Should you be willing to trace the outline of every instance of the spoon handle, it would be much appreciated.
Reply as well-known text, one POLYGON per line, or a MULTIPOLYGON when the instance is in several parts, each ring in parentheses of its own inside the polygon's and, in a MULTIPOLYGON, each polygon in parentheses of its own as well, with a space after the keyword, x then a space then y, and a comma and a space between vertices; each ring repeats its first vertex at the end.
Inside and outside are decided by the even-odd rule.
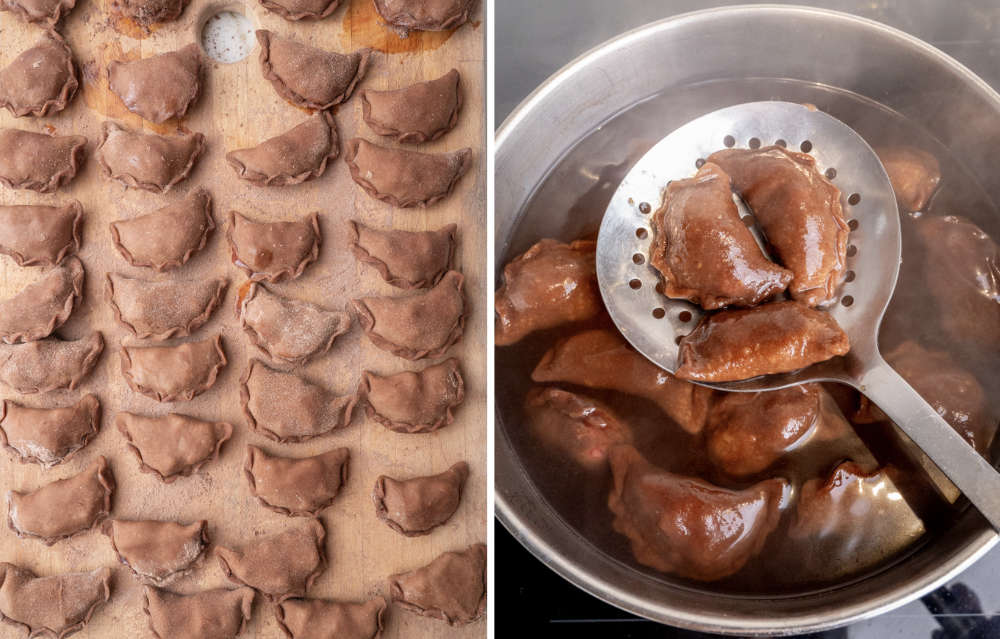
POLYGON ((867 370, 859 381, 859 389, 885 413, 930 458, 991 524, 994 529, 1000 533, 1000 473, 960 435, 893 369, 879 356, 877 363, 867 370))

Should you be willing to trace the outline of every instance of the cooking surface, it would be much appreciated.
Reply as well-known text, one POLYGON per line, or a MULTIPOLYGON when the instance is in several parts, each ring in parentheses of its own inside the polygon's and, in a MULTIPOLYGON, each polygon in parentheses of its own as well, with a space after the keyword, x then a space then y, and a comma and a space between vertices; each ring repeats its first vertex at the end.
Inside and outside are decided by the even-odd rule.
MULTIPOLYGON (((648 3, 626 2, 610 17, 605 6, 590 2, 574 2, 571 10, 564 2, 548 3, 544 9, 528 8, 518 1, 498 8, 497 77, 497 113, 501 118, 535 85, 579 53, 624 30, 673 13, 705 7, 673 2, 669 10, 648 7, 648 3), (553 35, 565 28, 567 38, 553 35), (546 31, 544 37, 534 29, 546 31)), ((497 584, 501 597, 518 595, 518 602, 538 612, 533 621, 558 634, 594 631, 583 623, 601 618, 621 619, 629 615, 605 607, 551 574, 542 577, 540 573, 548 571, 512 542, 497 546, 500 558, 515 552, 525 558, 511 570, 498 573, 497 584), (530 602, 545 592, 549 606, 532 608, 530 602), (565 598, 552 599, 551 592, 565 592, 565 598), (611 612, 595 615, 590 606, 611 612)), ((905 14, 896 6, 868 5, 858 13, 898 26, 929 40, 968 63, 974 70, 981 71, 996 55, 988 38, 991 23, 999 17, 996 10, 979 9, 973 4, 963 3, 961 15, 939 16, 930 3, 907 3, 905 14), (963 58, 962 51, 976 52, 974 61, 963 58)), ((887 634, 882 628, 900 632, 901 622, 906 621, 906 633, 898 636, 926 636, 936 625, 922 604, 913 604, 883 618, 849 630, 850 636, 870 636, 887 634)), ((952 593, 939 593, 934 604, 941 612, 948 613, 948 600, 963 600, 949 612, 961 612, 965 629, 972 629, 976 617, 975 606, 955 588, 952 593)), ((970 583, 982 599, 982 610, 997 611, 1000 593, 985 592, 970 583)), ((988 557, 962 577, 959 582, 980 574, 980 584, 990 572, 981 568, 992 560, 988 557)), ((654 625, 637 621, 634 626, 624 622, 613 631, 602 625, 598 632, 637 632, 634 627, 654 625)), ((512 248, 513 255, 524 249, 531 239, 515 233, 512 248)), ((566 239, 582 229, 564 228, 548 228, 548 235, 555 234, 566 239)), ((818 3, 822 6, 849 11, 856 8, 856 3, 818 3)), ((497 620, 509 624, 509 630, 542 627, 538 625, 519 625, 509 620, 497 620)), ((595 182, 613 181, 615 176, 602 174, 595 182)), ((945 636, 993 636, 979 634, 945 636)), ((502 533, 497 537, 510 540, 502 533)), ((1000 556, 992 559, 1000 564, 1000 556)))
MULTIPOLYGON (((212 545, 240 546, 260 536, 303 522, 266 509, 252 496, 243 471, 247 443, 263 447, 270 454, 301 457, 344 446, 351 450, 348 483, 321 517, 326 527, 328 566, 309 592, 309 596, 356 600, 387 593, 386 578, 392 573, 422 566, 443 552, 485 541, 486 463, 485 459, 484 332, 485 179, 482 7, 471 23, 451 34, 414 34, 405 42, 375 22, 371 0, 346 1, 329 19, 289 23, 252 0, 227 6, 244 13, 255 26, 344 53, 369 45, 378 51, 360 88, 392 89, 439 77, 455 66, 461 73, 465 104, 456 129, 439 140, 416 148, 427 153, 472 147, 474 164, 450 198, 428 209, 397 209, 371 198, 354 183, 341 156, 318 179, 297 186, 262 188, 239 179, 224 158, 226 151, 252 146, 301 122, 309 115, 282 100, 260 72, 256 45, 248 58, 230 65, 205 60, 203 93, 182 125, 205 135, 207 147, 189 179, 164 196, 128 189, 102 176, 95 154, 103 119, 110 117, 133 129, 144 125, 106 87, 98 72, 111 59, 131 59, 176 49, 195 40, 203 21, 224 5, 205 0, 193 0, 178 22, 161 25, 143 40, 120 35, 109 22, 109 1, 79 0, 63 29, 81 69, 81 90, 64 112, 41 120, 15 119, 3 110, 0 126, 38 130, 50 124, 58 134, 80 133, 89 139, 84 170, 66 187, 51 196, 0 188, 0 203, 47 203, 78 199, 85 209, 81 255, 86 271, 84 300, 58 334, 75 339, 97 328, 105 337, 104 354, 78 390, 22 397, 3 388, 2 397, 32 405, 74 400, 87 391, 100 396, 103 420, 97 438, 67 462, 50 470, 14 461, 6 451, 0 454, 0 487, 29 488, 79 471, 102 453, 108 458, 117 482, 110 515, 122 519, 207 520, 212 545), (463 339, 447 353, 460 359, 467 394, 454 423, 431 435, 408 435, 391 432, 359 412, 347 428, 302 444, 278 444, 251 432, 241 411, 239 381, 250 357, 261 358, 233 316, 237 295, 247 276, 232 264, 224 230, 230 209, 266 221, 301 219, 318 210, 322 235, 319 258, 297 279, 273 285, 272 290, 340 311, 355 297, 410 294, 388 286, 373 268, 357 262, 347 247, 349 218, 377 228, 423 230, 458 223, 456 268, 464 273, 468 315, 463 339), (213 388, 189 402, 161 404, 128 390, 118 366, 121 343, 140 343, 115 322, 103 292, 106 272, 148 279, 227 277, 230 283, 221 305, 191 340, 222 334, 228 361, 213 388), (114 248, 107 223, 161 207, 202 186, 211 191, 216 227, 205 248, 180 269, 162 274, 129 266, 114 248), (158 415, 169 410, 233 424, 235 433, 203 473, 166 484, 143 472, 112 421, 119 410, 158 415), (440 473, 458 461, 469 462, 470 474, 458 511, 443 527, 424 537, 404 538, 377 518, 371 495, 380 474, 402 478, 440 473)), ((94 530, 50 547, 18 537, 5 524, 0 532, 0 560, 14 562, 43 575, 108 566, 114 570, 111 600, 75 638, 151 637, 142 608, 142 591, 136 579, 117 561, 107 537, 94 530)), ((297 370, 337 394, 354 392, 365 369, 384 375, 423 368, 428 362, 407 362, 371 345, 355 317, 350 332, 337 338, 332 350, 297 370)), ((455 629, 392 606, 388 612, 385 637, 484 637, 484 621, 455 629)), ((0 65, 5 65, 40 34, 8 13, 0 13, 0 65)), ((183 593, 230 586, 213 554, 205 556, 192 574, 167 587, 183 593)), ((335 112, 341 145, 356 135, 391 147, 363 125, 358 93, 335 112)), ((259 594, 245 637, 281 637, 270 605, 259 594)), ((5 298, 35 273, 0 259, 0 296, 5 298)), ((22 630, 0 623, 0 638, 24 637, 22 630)))

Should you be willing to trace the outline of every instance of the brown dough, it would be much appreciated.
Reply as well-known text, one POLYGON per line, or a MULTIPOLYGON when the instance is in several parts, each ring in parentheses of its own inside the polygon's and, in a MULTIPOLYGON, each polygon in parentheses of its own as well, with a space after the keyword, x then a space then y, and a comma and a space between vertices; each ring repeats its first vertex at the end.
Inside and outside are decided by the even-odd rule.
POLYGON ((809 550, 796 555, 801 569, 811 570, 816 574, 846 575, 876 564, 884 564, 887 558, 916 542, 925 534, 925 527, 890 477, 897 472, 891 467, 868 471, 851 460, 838 465, 828 476, 809 480, 802 486, 795 512, 788 530, 788 539, 785 543, 792 547, 797 542, 809 550))
POLYGON ((0 11, 11 11, 24 21, 37 24, 43 27, 54 27, 62 17, 69 13, 75 6, 75 0, 0 0, 0 11))
MULTIPOLYGON (((988 411, 985 391, 973 374, 956 363, 949 353, 942 351, 931 351, 912 341, 906 341, 885 355, 886 360, 934 409, 957 432, 981 453, 987 455, 996 432, 999 416, 988 411)), ((854 419, 855 423, 868 423, 889 421, 888 417, 866 397, 862 396, 860 409, 854 419)))
POLYGON ((279 626, 290 639, 379 639, 384 627, 384 616, 387 606, 385 599, 377 597, 365 602, 346 602, 317 599, 289 599, 275 606, 275 614, 279 626))
POLYGON ((848 352, 850 348, 848 337, 830 314, 796 301, 780 301, 749 309, 725 310, 703 317, 696 328, 680 342, 678 378, 708 382, 737 381, 762 375, 794 371, 848 352))
POLYGON ((78 82, 71 50, 64 40, 53 32, 46 32, 45 36, 36 44, 22 53, 0 72, 0 106, 7 108, 16 117, 30 116, 42 117, 62 111, 77 92, 78 82))
POLYGON ((632 445, 612 448, 609 457, 615 482, 607 502, 614 517, 613 528, 628 538, 636 561, 657 570, 701 581, 713 581, 734 574, 761 551, 768 537, 778 524, 788 483, 781 478, 768 479, 743 490, 732 490, 712 485, 699 479, 669 473, 651 464, 632 445))
POLYGON ((814 449, 814 455, 826 457, 824 452, 815 450, 817 443, 828 450, 829 464, 835 464, 843 459, 841 450, 829 445, 829 440, 843 434, 849 427, 825 390, 819 384, 806 384, 768 392, 738 392, 722 394, 712 407, 705 430, 705 445, 708 458, 716 467, 729 476, 746 477, 766 470, 790 453, 799 453, 808 446, 814 449))
POLYGON ((144 589, 143 610, 148 617, 150 630, 157 639, 234 639, 243 633, 251 616, 255 593, 253 589, 245 587, 230 590, 223 588, 202 591, 192 594, 178 594, 146 585, 144 589))
POLYGON ((618 417, 610 407, 594 399, 552 387, 534 387, 527 395, 525 402, 525 411, 529 419, 530 432, 542 446, 588 470, 607 471, 607 457, 609 449, 615 445, 632 443, 633 435, 629 426, 618 417))
POLYGON ((112 6, 114 11, 135 22, 141 27, 148 29, 151 25, 161 23, 175 21, 182 13, 190 0, 112 0, 112 6))
POLYGON ((339 156, 339 140, 335 121, 328 111, 318 113, 284 133, 268 139, 253 147, 235 150, 227 153, 226 160, 240 178, 259 186, 285 186, 298 184, 322 176, 328 164, 339 156))
POLYGON ((51 266, 59 264, 68 256, 76 254, 80 248, 83 211, 79 201, 73 200, 63 206, 27 205, 0 206, 0 253, 11 256, 19 266, 51 266))
POLYGON ((226 234, 231 250, 233 263, 247 274, 248 278, 253 281, 277 282, 287 278, 294 279, 299 277, 308 265, 318 258, 321 241, 318 214, 314 212, 297 221, 261 222, 254 221, 236 212, 231 210, 226 234))
POLYGON ((156 193, 165 193, 189 176, 196 162, 205 149, 205 137, 200 133, 184 133, 174 136, 169 136, 131 131, 112 121, 105 121, 103 125, 103 136, 97 155, 104 176, 117 181, 126 187, 140 189, 156 193))
POLYGON ((219 372, 228 362, 222 347, 221 334, 213 338, 187 342, 171 346, 121 346, 121 370, 130 388, 134 391, 161 402, 188 401, 211 388, 214 384, 219 372))
POLYGON ((418 207, 423 208, 433 205, 451 194, 457 183, 473 164, 473 152, 469 147, 457 151, 431 154, 396 148, 381 147, 359 138, 354 138, 347 143, 345 158, 355 182, 372 197, 400 208, 418 207))
POLYGON ((467 462, 458 462, 441 474, 400 480, 384 475, 379 476, 375 484, 373 496, 377 516, 395 531, 408 537, 424 536, 445 523, 454 515, 460 504, 463 486, 469 474, 469 468, 467 462))
POLYGON ((296 374, 277 371, 252 358, 242 379, 240 391, 243 412, 249 424, 254 431, 272 440, 283 443, 306 441, 350 424, 357 399, 355 395, 337 396, 320 386, 296 374))
POLYGON ((0 402, 0 442, 23 463, 36 463, 46 468, 50 468, 67 460, 77 451, 85 447, 100 429, 100 402, 94 394, 87 394, 71 405, 52 408, 42 408, 26 406, 7 400, 0 402))
POLYGON ((141 582, 162 586, 190 572, 208 544, 207 522, 203 520, 186 525, 169 521, 146 520, 142 521, 106 520, 102 526, 102 532, 109 537, 114 551, 120 562, 127 566, 141 582))
POLYGON ((364 121, 378 135, 390 137, 400 144, 421 144, 438 139, 456 126, 462 104, 462 94, 459 88, 461 76, 457 70, 453 69, 440 78, 426 82, 418 83, 396 90, 386 91, 364 90, 361 94, 364 121))
POLYGON ((435 231, 407 231, 391 229, 381 230, 372 228, 355 221, 349 221, 350 246, 356 259, 374 267, 388 284, 403 289, 426 288, 436 285, 451 266, 455 251, 457 225, 451 223, 435 231))
POLYGON ((713 394, 712 390, 677 378, 655 365, 633 349, 617 331, 597 329, 575 334, 560 340, 543 356, 532 373, 532 380, 540 383, 555 382, 569 383, 593 389, 612 390, 644 398, 654 402, 683 429, 692 434, 699 433, 704 425, 713 394))
POLYGON ((340 6, 341 0, 260 0, 261 5, 270 11, 279 15, 289 21, 308 20, 318 20, 328 17, 340 6))
POLYGON ((21 394, 43 393, 60 389, 75 390, 80 383, 92 370, 105 346, 100 332, 93 332, 83 339, 69 341, 53 338, 17 345, 7 345, 0 343, 0 381, 21 394))
POLYGON ((322 522, 317 519, 311 519, 290 525, 282 532, 263 537, 257 537, 235 550, 220 546, 215 549, 221 568, 228 578, 235 583, 252 587, 273 602, 278 603, 292 597, 303 597, 315 580, 326 569, 325 540, 326 535, 322 522))
POLYGON ((223 445, 232 435, 234 426, 225 422, 211 422, 176 413, 171 413, 160 417, 146 416, 120 411, 115 418, 116 426, 139 461, 141 471, 154 474, 163 482, 170 483, 183 476, 189 476, 199 471, 208 463, 217 459, 223 445))
POLYGON ((404 38, 410 30, 441 31, 454 29, 466 23, 470 18, 475 0, 374 0, 375 7, 380 16, 390 25, 396 28, 404 38))
POLYGON ((773 263, 765 257, 750 231, 741 218, 732 197, 729 177, 715 164, 705 163, 693 178, 671 181, 664 192, 662 205, 652 219, 653 238, 648 261, 662 276, 665 296, 672 298, 688 300, 710 310, 732 305, 751 306, 758 304, 785 290, 792 277, 792 272, 773 263))
POLYGON ((444 621, 453 626, 465 625, 482 618, 486 608, 486 565, 487 553, 485 544, 475 544, 462 551, 445 552, 425 566, 408 572, 389 576, 390 595, 395 604, 411 612, 444 621))
POLYGON ((40 279, 25 287, 13 296, 0 302, 0 341, 8 344, 35 341, 45 338, 67 321, 83 294, 84 270, 79 258, 70 257, 63 265, 49 268, 40 279))
POLYGON ((844 216, 839 189, 819 172, 812 156, 775 146, 753 149, 729 149, 713 153, 707 160, 718 165, 731 176, 735 187, 750 208, 768 239, 778 260, 795 275, 787 288, 791 297, 812 307, 834 299, 845 269, 849 228, 844 216))
POLYGON ((408 360, 440 357, 462 337, 466 318, 465 302, 462 290, 464 279, 463 275, 455 271, 449 271, 434 287, 427 291, 404 297, 372 297, 353 300, 353 304, 365 333, 375 346, 408 360))
POLYGON ((879 148, 877 153, 891 181, 899 208, 908 212, 923 211, 938 186, 941 176, 938 160, 931 154, 919 148, 908 146, 879 148))
POLYGON ((208 320, 221 301, 228 283, 226 278, 202 279, 176 279, 150 281, 109 273, 106 277, 105 293, 114 313, 115 319, 137 337, 142 339, 165 340, 174 337, 188 337, 208 320))
POLYGON ((177 268, 185 264, 194 254, 205 247, 209 236, 216 226, 212 215, 211 197, 208 191, 200 187, 193 190, 181 199, 149 213, 129 219, 118 220, 109 224, 115 247, 128 263, 137 267, 146 267, 162 272, 177 268))
POLYGON ((842 529, 841 521, 851 521, 856 519, 856 512, 868 511, 868 506, 862 503, 868 500, 874 501, 873 496, 878 493, 872 489, 880 484, 884 484, 886 478, 882 469, 872 473, 867 473, 851 460, 837 466, 827 478, 812 479, 803 486, 793 523, 790 529, 790 536, 794 538, 829 533, 833 528, 842 529), (859 502, 860 508, 851 507, 855 502, 859 502))
POLYGON ((295 366, 303 364, 310 359, 327 353, 338 336, 342 335, 350 329, 352 319, 348 313, 341 311, 332 311, 311 303, 278 295, 262 284, 250 283, 245 295, 238 299, 237 313, 243 328, 252 343, 274 361, 295 366))
POLYGON ((80 630, 88 623, 95 611, 110 599, 111 570, 107 567, 101 567, 89 572, 67 573, 46 577, 39 577, 27 569, 5 562, 0 564, 0 617, 6 622, 26 631, 29 638, 40 637, 52 637, 62 639, 80 630))
POLYGON ((330 506, 347 480, 350 453, 348 448, 336 448, 320 454, 307 457, 295 458, 271 455, 257 446, 248 446, 244 470, 251 491, 265 507, 281 514, 292 516, 318 516, 321 511, 330 506))
POLYGON ((151 122, 162 123, 170 119, 183 117, 198 98, 200 92, 201 58, 199 45, 193 43, 181 49, 132 61, 112 61, 108 66, 109 87, 122 101, 128 110, 151 122))
POLYGON ((596 241, 577 241, 567 244, 551 239, 542 239, 523 254, 510 261, 503 269, 504 283, 495 293, 495 340, 499 347, 514 344, 533 332, 557 327, 568 323, 590 320, 605 311, 598 286, 596 272, 596 241))
POLYGON ((993 353, 1000 342, 1000 246, 984 231, 969 220, 958 216, 922 216, 916 222, 917 235, 924 247, 926 254, 922 261, 926 289, 935 303, 939 323, 949 339, 981 349, 991 349, 993 353))
POLYGON ((438 364, 429 366, 418 372, 403 372, 383 377, 368 371, 364 372, 358 395, 364 402, 366 414, 371 419, 396 432, 411 433, 422 433, 433 432, 453 422, 452 410, 464 401, 464 382, 459 369, 457 359, 451 358, 438 364))
POLYGON ((283 99, 300 108, 323 111, 348 100, 356 86, 365 75, 369 64, 370 50, 365 48, 346 55, 310 46, 265 30, 257 30, 256 35, 260 48, 259 60, 263 74, 283 99))
POLYGON ((8 491, 8 525, 20 538, 37 538, 48 546, 61 540, 90 529, 110 514, 112 492, 115 487, 114 478, 105 458, 100 456, 81 472, 63 479, 56 480, 28 492, 8 491))
POLYGON ((59 136, 14 129, 0 129, 0 184, 12 189, 26 189, 44 193, 50 193, 71 181, 82 165, 87 138, 77 135, 59 136))

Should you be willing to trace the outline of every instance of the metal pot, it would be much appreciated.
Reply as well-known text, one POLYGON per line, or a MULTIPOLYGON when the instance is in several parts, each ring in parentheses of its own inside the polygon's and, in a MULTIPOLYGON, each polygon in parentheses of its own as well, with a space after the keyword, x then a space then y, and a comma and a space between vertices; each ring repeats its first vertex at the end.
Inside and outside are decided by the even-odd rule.
MULTIPOLYGON (((496 268, 499 273, 515 235, 515 230, 536 187, 572 145, 616 114, 650 96, 674 88, 722 78, 782 78, 819 83, 857 93, 925 126, 945 147, 962 153, 966 170, 983 186, 992 202, 1000 202, 1000 181, 990 174, 999 161, 1000 96, 965 67, 922 41, 884 25, 849 15, 817 9, 769 5, 714 9, 675 17, 631 31, 583 55, 548 80, 519 106, 498 132, 496 154, 496 268)), ((504 414, 498 403, 496 418, 496 511, 502 523, 539 559, 576 585, 611 604, 655 621, 708 632, 772 635, 817 631, 885 613, 939 586, 985 554, 999 539, 976 513, 968 509, 944 534, 936 535, 900 561, 871 576, 830 589, 772 597, 729 596, 706 588, 696 589, 637 571, 598 550, 560 518, 529 478, 505 430, 504 414)), ((525 222, 541 235, 551 231, 551 221, 530 219, 525 222)))

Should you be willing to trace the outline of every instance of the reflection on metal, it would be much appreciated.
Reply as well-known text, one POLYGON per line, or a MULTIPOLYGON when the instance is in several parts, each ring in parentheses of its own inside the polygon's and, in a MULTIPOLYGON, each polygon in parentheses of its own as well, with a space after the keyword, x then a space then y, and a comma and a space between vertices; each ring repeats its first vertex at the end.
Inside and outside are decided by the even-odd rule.
MULTIPOLYGON (((837 171, 836 183, 842 193, 845 217, 859 222, 848 241, 859 249, 847 258, 846 268, 859 275, 855 281, 843 284, 839 294, 853 297, 852 305, 832 304, 828 310, 847 333, 861 358, 871 353, 876 345, 876 332, 897 280, 900 249, 900 227, 892 186, 877 156, 864 139, 842 122, 818 110, 792 103, 773 101, 732 106, 704 115, 682 126, 660 141, 631 169, 612 198, 604 218, 598 239, 597 272, 606 307, 624 336, 649 359, 666 370, 675 370, 679 348, 676 339, 690 332, 703 313, 700 307, 683 300, 669 299, 655 290, 660 276, 646 259, 639 263, 635 255, 647 256, 652 239, 651 216, 640 211, 640 203, 650 203, 653 211, 660 206, 661 194, 668 181, 690 177, 695 172, 696 160, 723 148, 727 140, 737 147, 748 147, 751 140, 767 145, 783 139, 794 149, 807 142, 821 172, 834 167, 837 171), (849 194, 864 194, 855 206, 848 203, 849 194), (657 307, 666 311, 661 320, 651 313, 657 307), (645 238, 637 237, 636 228, 646 229, 645 238), (643 284, 639 288, 628 285, 636 278, 643 284), (695 321, 681 319, 688 312, 695 321)), ((734 384, 732 390, 750 390, 788 386, 818 375, 812 368, 800 372, 734 384)), ((839 366, 826 365, 819 373, 820 378, 844 379, 839 366)))
MULTIPOLYGON (((1000 200, 1000 184, 995 180, 996 146, 982 144, 982 132, 1000 119, 1000 96, 966 68, 920 40, 884 25, 844 14, 812 8, 767 6, 714 9, 666 19, 625 34, 580 57, 536 90, 507 120, 497 135, 495 207, 496 263, 498 270, 517 233, 519 218, 540 182, 573 144, 615 115, 654 95, 709 81, 764 78, 776 83, 785 78, 843 89, 931 130, 945 147, 962 150, 967 171, 996 200, 1000 200)), ((769 636, 818 631, 880 615, 935 589, 994 547, 999 537, 972 509, 955 516, 945 529, 881 572, 836 587, 797 591, 788 596, 731 596, 708 587, 692 587, 665 576, 646 575, 600 551, 577 531, 568 526, 532 482, 504 428, 520 426, 501 410, 496 416, 496 508, 501 522, 533 553, 563 577, 605 601, 647 618, 700 631, 769 636)), ((532 219, 532 233, 559 236, 574 220, 552 215, 532 219)), ((727 102, 690 110, 688 119, 727 102)))

